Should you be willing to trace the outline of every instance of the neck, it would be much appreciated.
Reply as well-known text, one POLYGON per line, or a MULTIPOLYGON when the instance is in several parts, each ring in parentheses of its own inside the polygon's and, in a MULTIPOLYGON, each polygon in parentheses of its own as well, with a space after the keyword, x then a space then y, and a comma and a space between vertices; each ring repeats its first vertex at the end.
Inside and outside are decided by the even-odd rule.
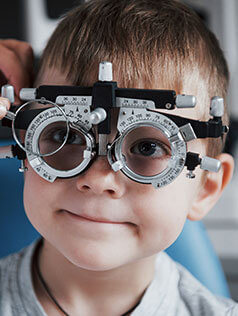
MULTIPOLYGON (((40 271, 52 293, 57 300, 67 311, 70 315, 75 314, 74 310, 80 310, 80 315, 121 315, 135 306, 140 299, 153 278, 154 272, 154 265, 155 257, 151 257, 145 258, 118 268, 105 271, 90 271, 76 266, 69 261, 60 253, 48 243, 45 241, 40 250, 38 257, 40 271)), ((34 283, 37 296, 43 306, 47 308, 51 302, 44 290, 35 276, 34 283)))

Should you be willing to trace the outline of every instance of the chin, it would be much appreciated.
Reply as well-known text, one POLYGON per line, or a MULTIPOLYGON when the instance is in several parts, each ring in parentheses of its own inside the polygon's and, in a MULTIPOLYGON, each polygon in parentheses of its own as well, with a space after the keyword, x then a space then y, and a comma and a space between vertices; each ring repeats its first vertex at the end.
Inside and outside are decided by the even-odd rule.
POLYGON ((92 271, 107 271, 115 269, 119 267, 127 264, 133 260, 129 254, 114 247, 114 249, 105 249, 105 247, 95 246, 90 245, 92 246, 88 247, 86 246, 82 248, 78 247, 75 249, 71 249, 71 251, 67 250, 67 252, 63 254, 67 259, 69 261, 75 266, 82 269, 92 271))

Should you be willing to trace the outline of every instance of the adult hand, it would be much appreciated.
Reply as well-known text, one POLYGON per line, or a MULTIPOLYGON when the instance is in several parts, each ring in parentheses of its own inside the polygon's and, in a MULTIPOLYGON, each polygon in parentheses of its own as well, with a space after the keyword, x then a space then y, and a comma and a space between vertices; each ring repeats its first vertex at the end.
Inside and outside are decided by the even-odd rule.
POLYGON ((5 116, 10 107, 10 101, 6 98, 0 97, 0 120, 5 116))
POLYGON ((33 51, 31 47, 28 43, 12 39, 8 39, 6 40, 0 40, 0 86, 7 83, 14 86, 16 101, 19 101, 19 93, 21 88, 25 87, 29 87, 32 85, 33 75, 33 51))

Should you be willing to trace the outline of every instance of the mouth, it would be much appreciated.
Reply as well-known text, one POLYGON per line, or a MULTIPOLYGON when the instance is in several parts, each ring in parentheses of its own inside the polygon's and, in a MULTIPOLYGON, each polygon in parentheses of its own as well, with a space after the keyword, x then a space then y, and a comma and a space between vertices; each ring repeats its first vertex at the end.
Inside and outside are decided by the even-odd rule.
POLYGON ((129 222, 121 221, 117 221, 106 218, 100 217, 95 217, 83 214, 80 214, 80 215, 67 210, 60 210, 65 213, 73 219, 81 221, 93 222, 96 223, 109 224, 126 225, 124 224, 131 225, 135 225, 129 222))

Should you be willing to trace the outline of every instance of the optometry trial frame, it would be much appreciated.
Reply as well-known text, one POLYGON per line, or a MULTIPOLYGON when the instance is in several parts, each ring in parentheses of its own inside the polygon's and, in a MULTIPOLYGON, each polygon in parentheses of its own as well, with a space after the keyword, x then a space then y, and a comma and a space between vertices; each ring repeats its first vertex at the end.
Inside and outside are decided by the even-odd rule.
MULTIPOLYGON (((200 121, 170 114, 174 108, 194 108, 196 104, 196 96, 178 95, 172 90, 162 90, 122 88, 117 88, 117 82, 112 81, 112 64, 108 62, 101 62, 99 66, 99 80, 91 87, 69 86, 41 86, 37 88, 23 88, 20 92, 20 99, 28 102, 18 107, 11 107, 6 116, 2 121, 2 125, 11 127, 16 144, 0 148, 0 158, 9 158, 16 157, 23 163, 19 171, 26 171, 23 160, 28 159, 29 163, 36 173, 49 182, 53 182, 58 178, 68 178, 78 175, 87 170, 98 156, 106 156, 110 165, 114 172, 120 171, 134 181, 146 184, 151 184, 156 188, 160 188, 172 182, 182 171, 186 167, 188 171, 187 178, 195 178, 194 170, 198 166, 204 170, 218 172, 221 165, 220 161, 206 156, 202 157, 197 153, 187 152, 187 142, 197 138, 222 138, 224 134, 228 132, 228 126, 223 125, 224 103, 221 97, 216 96, 211 99, 210 110, 211 118, 207 121, 200 121), (112 140, 112 122, 116 118, 117 129, 112 140), (18 136, 17 129, 25 131, 24 141, 18 136), (159 112, 160 108, 168 111, 159 112)), ((6 84, 2 89, 2 96, 7 98, 14 104, 14 90, 12 86, 6 84)))

